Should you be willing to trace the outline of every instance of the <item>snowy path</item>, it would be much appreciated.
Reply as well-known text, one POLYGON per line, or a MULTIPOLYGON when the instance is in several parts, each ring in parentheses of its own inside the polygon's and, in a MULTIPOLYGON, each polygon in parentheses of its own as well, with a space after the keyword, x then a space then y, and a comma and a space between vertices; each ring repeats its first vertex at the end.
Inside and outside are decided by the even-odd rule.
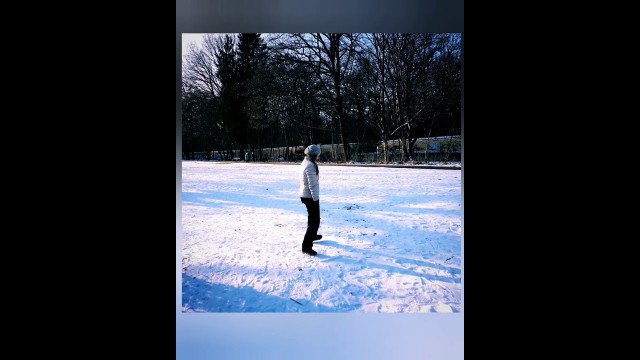
POLYGON ((182 162, 182 284, 183 312, 461 312, 461 171, 455 170, 373 168, 320 165, 320 191, 321 223, 319 233, 325 237, 314 245, 317 257, 301 254, 301 243, 306 227, 306 210, 298 196, 298 166, 250 163, 182 162))

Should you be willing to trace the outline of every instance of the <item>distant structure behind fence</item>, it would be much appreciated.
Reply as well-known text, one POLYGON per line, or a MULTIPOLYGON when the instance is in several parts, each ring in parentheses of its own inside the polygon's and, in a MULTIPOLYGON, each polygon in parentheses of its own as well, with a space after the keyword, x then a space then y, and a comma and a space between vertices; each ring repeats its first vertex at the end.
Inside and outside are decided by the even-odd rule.
MULTIPOLYGON (((461 135, 455 136, 446 136, 417 139, 411 155, 412 160, 416 162, 461 162, 461 135)), ((266 148, 251 150, 248 159, 252 161, 277 162, 295 162, 302 161, 304 157, 304 150, 308 144, 299 146, 266 148)), ((382 142, 376 143, 351 143, 352 161, 367 163, 381 163, 384 159, 384 151, 382 142)), ((245 161, 245 154, 240 154, 239 150, 234 150, 225 157, 222 151, 213 151, 208 154, 204 152, 191 152, 182 154, 182 160, 188 160, 245 161)), ((322 152, 319 161, 340 162, 344 161, 342 145, 334 144, 321 144, 322 152)), ((395 163, 402 161, 402 147, 399 140, 391 140, 387 142, 389 149, 389 163, 395 163)))

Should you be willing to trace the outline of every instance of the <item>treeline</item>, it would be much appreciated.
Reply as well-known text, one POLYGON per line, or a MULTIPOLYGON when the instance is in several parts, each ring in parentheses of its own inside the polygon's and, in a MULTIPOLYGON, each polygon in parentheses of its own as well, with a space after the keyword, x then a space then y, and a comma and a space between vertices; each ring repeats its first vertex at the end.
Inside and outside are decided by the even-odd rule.
MULTIPOLYGON (((291 147, 313 143, 336 144, 383 142, 383 162, 389 162, 388 145, 389 140, 399 140, 402 145, 403 161, 411 160, 416 139, 423 137, 461 135, 461 34, 389 34, 379 33, 357 34, 316 33, 294 34, 271 34, 244 33, 235 35, 206 34, 201 47, 191 45, 183 63, 182 93, 182 152, 204 151, 208 154, 219 152, 223 158, 230 158, 233 150, 240 150, 240 154, 266 147, 291 147)), ((352 159, 350 146, 343 147, 339 160, 348 161, 352 159)))

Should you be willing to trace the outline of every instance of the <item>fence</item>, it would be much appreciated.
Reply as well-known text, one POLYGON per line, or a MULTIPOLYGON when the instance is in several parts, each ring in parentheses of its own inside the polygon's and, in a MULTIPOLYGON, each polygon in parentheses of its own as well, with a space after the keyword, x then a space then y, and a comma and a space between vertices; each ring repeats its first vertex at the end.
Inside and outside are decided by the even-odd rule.
MULTIPOLYGON (((412 160, 420 162, 461 162, 461 136, 454 136, 423 138, 416 139, 411 156, 412 160)), ((250 159, 254 161, 287 162, 300 161, 304 158, 304 150, 307 146, 293 146, 291 147, 278 147, 258 149, 251 152, 250 159)), ((382 162, 384 155, 382 142, 376 143, 351 143, 350 147, 353 161, 369 163, 377 163, 382 162)), ((322 153, 319 158, 320 161, 339 162, 345 161, 341 144, 321 144, 322 153)), ((387 142, 389 162, 402 162, 402 147, 399 140, 391 140, 387 142)), ((235 150, 225 158, 217 151, 212 151, 209 155, 210 160, 244 160, 245 156, 240 154, 239 150, 235 150)), ((207 160, 207 152, 190 152, 183 154, 182 160, 207 160)))

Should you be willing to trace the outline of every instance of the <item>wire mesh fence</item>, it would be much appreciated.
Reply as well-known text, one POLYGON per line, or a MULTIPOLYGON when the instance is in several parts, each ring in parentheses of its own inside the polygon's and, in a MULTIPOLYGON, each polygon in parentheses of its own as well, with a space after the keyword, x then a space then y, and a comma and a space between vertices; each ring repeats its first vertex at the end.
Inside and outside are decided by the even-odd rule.
MULTIPOLYGON (((440 162, 461 162, 462 142, 461 136, 449 136, 426 138, 419 138, 410 146, 408 140, 403 148, 401 140, 391 140, 386 143, 387 157, 385 161, 385 146, 382 142, 374 143, 350 143, 351 161, 363 163, 398 163, 410 161, 419 163, 440 162)), ((304 150, 307 145, 301 146, 275 147, 248 150, 242 155, 239 150, 223 151, 197 152, 182 153, 182 160, 245 161, 282 162, 298 162, 304 160, 304 150)), ((322 162, 335 162, 339 163, 345 161, 343 147, 339 144, 320 144, 322 152, 318 160, 322 162)))

